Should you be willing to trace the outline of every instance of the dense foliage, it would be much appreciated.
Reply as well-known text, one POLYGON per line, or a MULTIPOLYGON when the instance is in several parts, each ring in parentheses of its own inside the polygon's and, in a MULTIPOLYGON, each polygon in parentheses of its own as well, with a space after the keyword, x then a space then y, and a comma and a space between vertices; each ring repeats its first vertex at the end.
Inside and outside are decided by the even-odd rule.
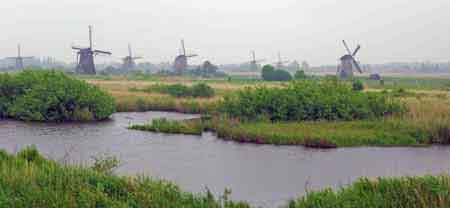
POLYGON ((362 81, 358 80, 354 80, 352 84, 352 87, 354 91, 360 91, 364 90, 364 83, 363 85, 362 81))
POLYGON ((207 98, 212 97, 216 94, 215 93, 214 89, 208 85, 203 83, 199 83, 191 86, 188 86, 180 84, 165 85, 159 84, 151 86, 143 91, 152 92, 154 92, 163 93, 171 95, 175 97, 202 97, 207 98))
POLYGON ((245 119, 254 120, 262 117, 267 118, 273 121, 304 120, 349 120, 373 118, 403 111, 404 108, 402 104, 392 98, 388 94, 373 92, 367 93, 355 91, 347 84, 335 81, 301 81, 293 82, 286 87, 282 88, 270 88, 266 87, 250 88, 240 91, 234 95, 227 95, 221 105, 221 111, 232 117, 237 117, 245 119))
POLYGON ((273 67, 274 66, 269 65, 265 65, 262 70, 262 78, 266 81, 287 81, 292 80, 292 77, 289 72, 279 69, 278 70, 273 67))
POLYGON ((202 207, 215 208, 244 208, 249 206, 244 203, 238 203, 228 200, 229 190, 219 200, 209 192, 205 194, 193 194, 182 191, 179 187, 169 182, 151 179, 147 177, 130 178, 115 176, 92 168, 72 167, 60 165, 55 162, 44 159, 35 148, 30 148, 21 151, 16 155, 10 155, 0 149, 0 207, 13 207, 17 208, 38 207, 47 207, 51 208, 68 207, 141 207, 164 208, 171 207, 198 208, 202 207))
POLYGON ((307 77, 304 70, 299 70, 295 72, 294 78, 297 80, 302 80, 307 78, 307 77))
POLYGON ((319 192, 309 192, 306 196, 294 201, 291 201, 288 208, 309 208, 313 207, 330 208, 347 208, 351 207, 380 208, 384 207, 395 208, 399 207, 418 208, 445 208, 450 207, 450 177, 444 176, 405 177, 397 178, 379 178, 375 180, 361 179, 349 186, 336 191, 329 189, 319 192))
POLYGON ((100 120, 108 118, 115 110, 114 99, 108 94, 97 87, 80 80, 69 77, 62 72, 50 71, 25 71, 14 75, 4 74, 0 74, 0 116, 13 118, 28 121, 55 121, 59 122, 64 121, 75 121, 100 120))

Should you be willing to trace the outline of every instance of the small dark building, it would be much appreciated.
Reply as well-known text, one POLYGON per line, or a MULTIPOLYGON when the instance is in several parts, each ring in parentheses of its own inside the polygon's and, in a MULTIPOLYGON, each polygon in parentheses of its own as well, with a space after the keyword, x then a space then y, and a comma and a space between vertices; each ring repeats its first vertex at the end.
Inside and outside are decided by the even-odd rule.
POLYGON ((377 80, 378 81, 382 79, 381 75, 380 75, 376 73, 375 74, 371 74, 369 77, 370 80, 377 80))

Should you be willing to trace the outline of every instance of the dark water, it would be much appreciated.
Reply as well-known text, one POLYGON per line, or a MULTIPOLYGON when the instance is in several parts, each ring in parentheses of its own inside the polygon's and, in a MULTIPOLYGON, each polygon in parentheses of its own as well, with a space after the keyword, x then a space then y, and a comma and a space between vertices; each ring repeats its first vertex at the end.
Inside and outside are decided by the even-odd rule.
POLYGON ((0 148, 13 152, 34 143, 41 152, 53 159, 66 160, 77 163, 86 162, 93 156, 104 153, 117 155, 124 164, 117 170, 118 174, 127 175, 144 174, 173 181, 181 186, 184 190, 196 192, 204 191, 206 187, 217 193, 222 193, 225 188, 232 188, 233 198, 239 200, 246 200, 254 205, 266 207, 275 207, 285 204, 287 200, 304 193, 306 187, 310 189, 344 185, 361 176, 377 177, 381 176, 415 175, 449 173, 450 167, 450 147, 408 148, 347 148, 328 150, 314 150, 301 147, 242 144, 218 140, 211 133, 200 136, 167 135, 127 130, 127 125, 142 123, 152 118, 163 117, 174 119, 188 119, 196 116, 172 113, 150 112, 146 113, 119 113, 114 115, 112 121, 87 124, 51 124, 25 123, 13 121, 0 121, 0 148))

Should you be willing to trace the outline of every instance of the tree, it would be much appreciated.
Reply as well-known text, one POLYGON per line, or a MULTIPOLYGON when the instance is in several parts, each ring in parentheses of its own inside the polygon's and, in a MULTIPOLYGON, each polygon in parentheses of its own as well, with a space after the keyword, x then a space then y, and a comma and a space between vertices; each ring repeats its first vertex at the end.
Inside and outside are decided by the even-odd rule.
POLYGON ((266 81, 287 81, 292 80, 292 77, 289 72, 288 72, 284 70, 277 70, 271 65, 265 65, 262 70, 262 78, 266 81))
POLYGON ((306 79, 306 75, 304 70, 299 70, 298 72, 297 70, 294 76, 296 80, 306 79))

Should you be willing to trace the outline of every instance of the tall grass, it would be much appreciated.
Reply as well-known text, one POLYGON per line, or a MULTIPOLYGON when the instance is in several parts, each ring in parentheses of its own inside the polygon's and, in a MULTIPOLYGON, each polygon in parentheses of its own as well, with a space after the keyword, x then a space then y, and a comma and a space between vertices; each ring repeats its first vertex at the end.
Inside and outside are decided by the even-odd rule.
POLYGON ((129 129, 139 130, 144 131, 148 131, 165 133, 176 134, 184 134, 201 135, 203 131, 203 127, 200 122, 188 121, 184 121, 182 122, 173 120, 169 120, 164 118, 159 118, 161 119, 155 119, 150 122, 152 123, 141 125, 132 125, 129 129))
POLYGON ((169 182, 143 177, 134 178, 120 177, 86 168, 64 166, 45 159, 33 148, 24 150, 15 155, 10 155, 0 150, 0 207, 14 207, 18 208, 35 207, 57 208, 64 207, 152 207, 156 208, 179 207, 195 208, 200 207, 225 208, 250 207, 246 204, 230 201, 227 193, 219 199, 214 197, 211 193, 201 194, 193 194, 182 191, 179 187, 169 182))
POLYGON ((329 189, 317 192, 310 192, 305 196, 299 199, 291 201, 288 206, 290 208, 349 208, 353 207, 378 208, 398 208, 402 207, 409 208, 446 208, 450 207, 450 177, 446 175, 440 176, 409 177, 393 178, 380 178, 373 180, 363 178, 349 186, 336 191, 329 189))
POLYGON ((148 124, 131 126, 131 129, 176 134, 200 134, 204 131, 211 131, 216 132, 219 138, 241 142, 263 144, 288 145, 302 145, 315 148, 328 148, 358 146, 413 146, 426 145, 431 143, 429 133, 399 120, 392 119, 383 121, 377 120, 328 122, 324 121, 296 122, 278 122, 274 123, 261 121, 257 122, 242 122, 238 120, 221 117, 214 117, 211 119, 194 119, 183 121, 168 121, 164 119, 157 119, 148 124))

